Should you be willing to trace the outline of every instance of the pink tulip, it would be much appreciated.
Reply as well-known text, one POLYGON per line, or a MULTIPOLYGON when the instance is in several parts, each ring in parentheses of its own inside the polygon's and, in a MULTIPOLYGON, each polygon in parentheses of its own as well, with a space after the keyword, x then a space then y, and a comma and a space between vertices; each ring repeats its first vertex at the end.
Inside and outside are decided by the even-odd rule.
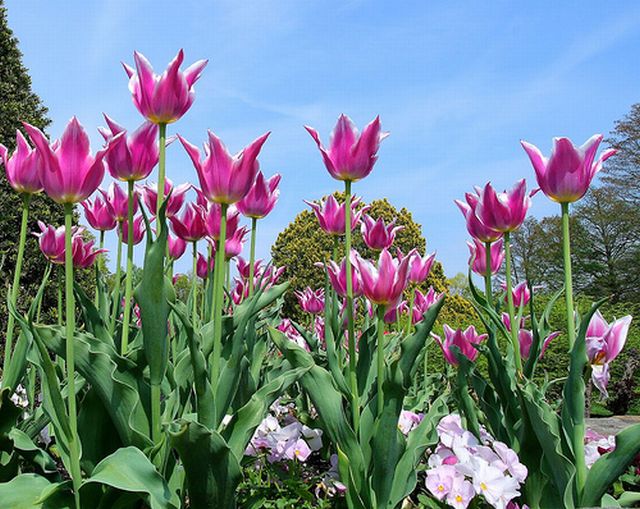
POLYGON ((246 237, 246 236, 249 231, 246 227, 241 227, 235 231, 233 235, 227 238, 225 244, 225 259, 229 260, 239 255, 242 251, 246 237))
POLYGON ((302 291, 295 291, 294 293, 298 300, 300 306, 306 313, 315 314, 321 313, 324 309, 325 300, 324 291, 322 288, 314 291, 311 287, 307 287, 302 291))
POLYGON ((124 68, 129 78, 129 89, 132 94, 134 104, 140 113, 151 122, 158 124, 168 124, 176 121, 186 113, 193 103, 195 96, 193 86, 200 77, 202 71, 207 64, 207 60, 199 60, 183 71, 179 70, 184 58, 183 50, 181 49, 162 75, 156 75, 149 61, 140 52, 134 52, 135 70, 123 62, 124 68))
MULTIPOLYGON (((520 329, 518 335, 520 350, 520 352, 522 359, 528 359, 533 341, 533 332, 529 330, 525 329, 520 329)), ((540 360, 543 356, 551 341, 557 337, 561 334, 558 330, 548 335, 543 341, 540 352, 539 357, 540 360)))
POLYGON ((188 203, 182 213, 182 217, 176 216, 171 217, 170 220, 174 233, 180 238, 185 241, 194 242, 204 238, 207 232, 205 221, 205 214, 203 208, 193 203, 188 203))
MULTIPOLYGON (((65 227, 61 226, 57 228, 51 225, 47 225, 41 221, 37 221, 41 232, 34 232, 34 236, 38 237, 39 248, 46 258, 52 263, 61 265, 65 263, 65 227)), ((80 228, 74 227, 72 231, 72 236, 79 235, 83 230, 80 228)))
MULTIPOLYGON (((471 266, 472 271, 484 277, 486 274, 487 267, 486 262, 486 252, 485 245, 477 239, 473 239, 473 243, 467 242, 470 253, 469 263, 471 266)), ((496 274, 499 270, 504 260, 505 254, 503 247, 503 241, 502 239, 490 245, 491 269, 491 274, 496 274)))
POLYGON ((244 299, 248 298, 249 292, 249 286, 244 279, 240 278, 234 278, 234 286, 231 292, 231 297, 234 304, 238 305, 242 303, 244 299))
POLYGON ((285 270, 285 266, 278 267, 271 265, 269 265, 261 276, 263 281, 263 286, 265 285, 272 286, 278 284, 279 279, 284 274, 285 270))
POLYGON ((609 363, 615 359, 622 350, 626 342, 628 332, 632 318, 630 315, 615 320, 610 324, 606 322, 599 310, 592 317, 587 329, 586 336, 587 355, 592 369, 592 381, 598 390, 602 393, 604 397, 608 397, 607 386, 610 378, 609 369, 609 363))
POLYGON ((368 215, 362 215, 361 231, 364 242, 370 249, 378 251, 390 248, 395 238, 396 233, 404 228, 404 226, 395 226, 395 219, 386 225, 384 221, 381 217, 376 221, 368 215))
POLYGON ((0 158, 4 164, 7 178, 12 188, 18 193, 31 194, 40 193, 43 189, 40 174, 41 167, 43 164, 37 150, 31 148, 21 131, 16 130, 16 149, 10 157, 8 153, 8 149, 0 143, 0 158))
MULTIPOLYGON (((340 236, 345 234, 346 218, 345 220, 346 207, 346 203, 339 204, 333 195, 329 195, 327 198, 319 203, 305 201, 313 210, 321 227, 327 234, 340 236)), ((369 209, 369 206, 362 207, 359 211, 355 210, 362 200, 354 196, 351 202, 351 229, 353 230, 360 220, 362 215, 369 209)))
POLYGON ((474 326, 470 326, 464 331, 461 329, 454 330, 445 323, 443 327, 444 336, 444 340, 432 333, 432 335, 442 350, 446 360, 450 365, 458 366, 458 361, 452 350, 452 346, 457 346, 462 354, 473 362, 478 358, 479 351, 473 346, 479 344, 487 338, 487 334, 477 334, 474 326))
MULTIPOLYGON (((527 281, 523 281, 517 285, 512 289, 513 302, 515 307, 525 307, 529 302, 531 297, 531 293, 528 286, 527 281)), ((501 286, 506 292, 506 283, 502 283, 501 286)), ((507 298, 505 295, 505 303, 507 298)))
POLYGON ((410 263, 409 281, 418 284, 423 283, 427 279, 435 259, 436 254, 435 252, 423 257, 418 253, 416 253, 410 263))
POLYGON ((428 292, 424 294, 419 290, 415 290, 413 306, 411 310, 412 316, 412 324, 414 325, 422 321, 425 313, 434 305, 444 298, 445 294, 444 292, 439 294, 435 291, 433 287, 430 287, 428 292))
MULTIPOLYGON (((207 235, 213 239, 219 240, 222 214, 221 205, 217 203, 208 203, 205 209, 205 224, 207 235)), ((235 205, 231 205, 227 207, 226 218, 226 237, 227 239, 233 236, 238 229, 239 221, 239 212, 235 205)))
POLYGON ((387 307, 396 304, 399 300, 407 285, 411 258, 413 254, 412 252, 400 261, 392 257, 388 250, 383 249, 380 254, 377 265, 356 255, 354 263, 357 267, 360 275, 364 295, 373 303, 379 305, 387 307))
POLYGON ((107 199, 101 194, 96 194, 93 200, 88 199, 80 203, 85 210, 85 217, 90 226, 94 229, 100 231, 106 231, 113 230, 116 226, 116 220, 113 208, 107 199))
MULTIPOLYGON (((119 222, 127 222, 128 218, 128 193, 123 190, 117 183, 112 182, 109 187, 107 192, 101 189, 99 191, 112 208, 114 217, 119 222)), ((138 209, 138 191, 134 189, 133 198, 133 214, 137 213, 138 209)))
POLYGON ((503 234, 489 228, 478 218, 477 211, 477 207, 482 191, 479 187, 475 193, 465 193, 466 203, 455 199, 455 203, 461 211, 465 218, 467 230, 472 237, 484 243, 489 242, 493 242, 499 239, 503 234))
MULTIPOLYGON (((186 197, 186 193, 193 187, 187 183, 175 186, 170 179, 166 178, 164 186, 164 194, 166 206, 166 217, 169 219, 178 213, 182 207, 186 197)), ((150 184, 146 184, 138 189, 141 195, 147 209, 152 216, 155 216, 157 208, 157 186, 154 182, 150 184)))
MULTIPOLYGON (((236 257, 236 264, 237 270, 242 279, 245 280, 250 277, 250 263, 241 256, 236 257)), ((262 260, 256 260, 254 263, 254 276, 258 276, 261 274, 262 264, 262 260)))
POLYGON ((120 134, 118 141, 114 143, 112 148, 105 158, 109 172, 113 178, 123 181, 137 181, 147 178, 159 160, 158 126, 150 122, 145 122, 128 137, 126 129, 119 125, 105 114, 104 117, 109 128, 99 128, 99 132, 108 144, 116 136, 120 134))
POLYGON ((60 140, 54 142, 50 145, 44 134, 37 128, 27 123, 23 124, 42 160, 42 166, 40 176, 45 192, 50 198, 59 203, 78 203, 88 198, 99 186, 103 178, 105 170, 103 160, 121 134, 114 137, 107 147, 97 152, 94 157, 91 153, 89 137, 77 118, 73 117, 67 125, 60 140))
POLYGON ((249 191, 256 177, 259 165, 257 159, 263 145, 270 133, 265 134, 258 138, 233 157, 222 142, 213 132, 208 131, 208 143, 204 145, 205 160, 201 160, 200 150, 180 136, 178 136, 193 163, 198 175, 202 192, 212 202, 228 204, 233 204, 243 199, 249 191))
POLYGON ((531 204, 531 199, 526 189, 526 181, 523 179, 516 184, 512 190, 499 193, 494 190, 490 183, 486 184, 481 194, 476 210, 479 219, 489 228, 499 232, 510 232, 519 228, 524 221, 528 210, 531 204))
MULTIPOLYGON (((139 215, 133 219, 133 245, 139 244, 143 239, 145 235, 146 231, 146 227, 144 221, 143 215, 139 215)), ((128 243, 128 221, 121 222, 120 238, 123 243, 128 243)))
POLYGON ((399 316, 408 312, 408 307, 407 302, 403 300, 397 304, 389 306, 385 311, 383 319, 384 323, 389 324, 393 324, 398 322, 399 316))
POLYGON ((207 257, 198 252, 197 259, 196 267, 197 276, 202 279, 206 279, 209 273, 213 273, 214 262, 214 258, 212 257, 208 264, 207 261, 207 257))
POLYGON ((538 184, 545 195, 554 201, 561 203, 569 203, 577 201, 585 195, 594 177, 602 168, 604 161, 616 153, 615 149, 605 150, 597 161, 595 159, 598 148, 603 138, 602 134, 596 134, 587 140, 582 146, 576 147, 569 138, 561 137, 553 139, 553 146, 550 158, 545 158, 537 147, 525 141, 520 142, 527 153, 534 168, 538 184))
MULTIPOLYGON (((326 267, 330 282, 336 293, 342 297, 346 297, 346 259, 343 259, 339 265, 331 259, 328 263, 326 267)), ((351 264, 353 296, 355 297, 362 294, 362 286, 360 278, 354 263, 351 264)), ((324 268, 324 264, 320 263, 316 263, 316 266, 324 268)), ((355 252, 352 251, 352 257, 355 252)))
POLYGON ((316 143, 322 155, 325 166, 330 174, 334 179, 354 182, 362 179, 369 175, 377 159, 377 153, 380 143, 389 133, 382 133, 380 120, 378 116, 364 128, 363 133, 359 134, 357 129, 347 115, 341 114, 331 135, 328 150, 323 146, 318 132, 309 126, 305 127, 316 143))
MULTIPOLYGON (((98 255, 108 251, 107 249, 94 249, 94 240, 87 241, 83 239, 81 235, 75 235, 72 240, 72 258, 74 267, 80 269, 85 269, 93 265, 98 255)), ((63 252, 63 260, 64 258, 64 250, 63 252)))
POLYGON ((182 257, 186 250, 186 241, 179 237, 175 237, 169 234, 167 239, 168 245, 168 250, 169 258, 174 261, 182 257))
POLYGON ((244 198, 238 204, 238 210, 246 217, 258 219, 263 218, 269 214, 273 209, 279 197, 279 191, 278 186, 282 176, 276 174, 265 181, 264 175, 259 170, 254 183, 244 198))

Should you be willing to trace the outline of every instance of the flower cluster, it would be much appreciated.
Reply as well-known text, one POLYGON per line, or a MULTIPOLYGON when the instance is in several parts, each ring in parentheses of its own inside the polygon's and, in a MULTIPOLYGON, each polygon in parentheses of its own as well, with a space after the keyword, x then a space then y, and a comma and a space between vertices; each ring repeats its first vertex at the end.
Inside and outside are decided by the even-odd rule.
POLYGON ((603 455, 614 450, 616 445, 615 440, 615 436, 611 435, 605 436, 587 428, 585 435, 585 459, 587 467, 589 468, 603 455))

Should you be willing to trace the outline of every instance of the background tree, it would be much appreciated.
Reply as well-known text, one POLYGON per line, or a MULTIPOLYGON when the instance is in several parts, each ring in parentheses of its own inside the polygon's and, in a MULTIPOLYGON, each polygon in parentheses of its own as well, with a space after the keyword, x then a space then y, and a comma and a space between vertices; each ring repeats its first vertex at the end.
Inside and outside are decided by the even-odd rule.
POLYGON ((640 204, 640 103, 631 106, 630 112, 621 119, 615 122, 614 127, 606 141, 608 145, 618 151, 615 156, 608 159, 605 165, 605 172, 604 181, 613 187, 620 197, 636 205, 640 204))

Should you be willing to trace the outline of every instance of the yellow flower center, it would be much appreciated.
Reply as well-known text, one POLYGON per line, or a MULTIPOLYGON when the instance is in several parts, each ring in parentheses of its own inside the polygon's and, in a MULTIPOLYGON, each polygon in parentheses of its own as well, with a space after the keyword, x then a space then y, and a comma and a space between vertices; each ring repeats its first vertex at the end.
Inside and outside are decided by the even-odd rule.
POLYGON ((487 489, 487 485, 483 482, 481 482, 480 485, 481 490, 486 491, 487 489))
POLYGON ((441 484, 439 484, 438 487, 438 491, 443 492, 445 489, 443 485, 441 484))
POLYGON ((456 502, 461 503, 463 500, 461 496, 461 495, 457 494, 459 495, 456 495, 455 500, 456 502))

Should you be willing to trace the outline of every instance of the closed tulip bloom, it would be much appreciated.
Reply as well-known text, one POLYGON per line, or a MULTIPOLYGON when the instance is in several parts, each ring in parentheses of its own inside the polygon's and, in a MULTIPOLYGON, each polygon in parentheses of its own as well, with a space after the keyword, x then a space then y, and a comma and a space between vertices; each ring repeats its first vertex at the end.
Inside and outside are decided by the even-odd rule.
POLYGON ((175 236, 169 234, 167 239, 168 245, 168 250, 169 258, 174 261, 182 257, 186 250, 186 241, 179 237, 175 236))
MULTIPOLYGON (((529 302, 531 297, 531 293, 528 286, 527 281, 523 281, 517 285, 512 289, 513 301, 515 307, 525 307, 529 302)), ((500 286, 506 291, 506 284, 504 283, 500 286)), ((507 298, 505 295, 505 302, 507 298)))
POLYGON ((113 148, 109 152, 106 157, 107 168, 112 177, 121 181, 137 181, 147 178, 159 160, 158 125, 146 121, 129 136, 125 128, 118 124, 105 114, 104 117, 109 128, 99 128, 100 133, 107 143, 120 134, 119 140, 113 144, 113 148))
MULTIPOLYGON (((205 227, 208 236, 214 240, 218 240, 220 236, 220 230, 222 214, 221 205, 217 203, 208 203, 205 212, 205 227)), ((233 236, 237 230, 239 225, 240 214, 236 206, 230 205, 226 212, 226 235, 227 239, 233 236)))
POLYGON ((386 307, 397 303, 406 287, 408 279, 410 264, 412 253, 401 260, 394 259, 387 249, 383 249, 380 254, 377 265, 369 261, 357 256, 355 260, 362 284, 363 293, 372 303, 386 307))
POLYGON ((207 257, 199 252, 197 258, 196 268, 197 276, 202 279, 206 279, 209 273, 213 274, 214 258, 212 257, 209 264, 207 262, 207 257))
MULTIPOLYGON (((469 263, 473 272, 477 273, 478 275, 485 276, 487 268, 486 263, 486 252, 485 245, 476 239, 473 239, 473 242, 467 242, 470 253, 469 263)), ((503 240, 501 239, 490 246, 491 266, 491 274, 496 274, 500 269, 505 257, 505 252, 503 248, 503 240)))
POLYGON ((80 269, 86 269, 93 265, 98 255, 108 251, 107 249, 95 249, 93 240, 84 240, 81 235, 75 235, 72 240, 72 258, 74 267, 80 269))
POLYGON ((205 222, 205 214, 202 207, 194 203, 188 203, 185 208, 181 216, 174 216, 170 218, 171 225, 174 232, 178 237, 185 241, 192 242, 202 239, 207 233, 205 222))
POLYGON ((16 148, 13 153, 9 156, 8 150, 4 145, 0 144, 0 159, 4 165, 8 181, 11 187, 18 193, 33 194, 41 192, 43 188, 41 181, 40 173, 42 165, 42 161, 36 148, 31 148, 21 131, 16 130, 16 148))
POLYGON ((93 200, 89 199, 82 202, 81 203, 85 213, 85 218, 92 228, 99 231, 106 231, 113 230, 116 226, 116 220, 113 208, 107 199, 101 194, 96 194, 93 200))
MULTIPOLYGON (((238 273, 242 279, 247 280, 250 276, 250 265, 249 261, 244 259, 241 255, 236 258, 236 266, 238 273)), ((254 276, 259 276, 262 271, 262 265, 263 261, 259 259, 254 262, 254 276)))
POLYGON ((246 237, 246 236, 249 231, 246 227, 241 227, 235 231, 233 235, 227 238, 225 244, 225 257, 227 261, 239 255, 242 251, 246 237))
MULTIPOLYGON (((522 359, 528 359, 533 341, 533 331, 525 329, 519 329, 518 337, 520 348, 520 352, 522 359)), ((559 330, 548 335, 543 341, 538 359, 541 359, 546 351, 551 341, 560 335, 559 330)))
POLYGON ((364 242, 369 248, 378 251, 391 247, 395 238, 396 233, 404 228, 404 226, 395 226, 395 219, 386 225, 382 218, 375 220, 368 215, 362 215, 361 231, 364 242))
POLYGON ((431 269, 435 260, 436 253, 435 252, 431 254, 423 257, 418 253, 416 253, 410 263, 409 281, 418 284, 423 283, 428 277, 431 269))
POLYGON ((561 203, 570 203, 580 200, 586 193, 594 177, 602 168, 604 162, 617 152, 613 149, 605 150, 596 161, 596 153, 603 138, 601 134, 596 134, 587 140, 582 146, 576 147, 570 139, 565 137, 558 137, 553 139, 553 146, 550 157, 547 159, 537 147, 525 141, 520 141, 530 159, 535 171, 537 182, 544 194, 554 201, 561 203))
POLYGON ((96 152, 95 156, 91 154, 89 137, 77 118, 73 117, 67 125, 60 140, 51 144, 40 130, 30 124, 24 123, 25 128, 42 159, 42 165, 40 176, 45 193, 52 199, 58 203, 78 203, 88 198, 98 187, 102 181, 105 171, 103 160, 120 135, 113 138, 108 146, 96 152))
MULTIPOLYGON (((321 227, 327 234, 340 236, 345 234, 346 218, 345 220, 346 203, 339 204, 333 195, 329 195, 327 198, 319 203, 305 201, 313 210, 321 227)), ((357 206, 361 203, 361 199, 354 196, 351 202, 351 229, 353 230, 360 221, 362 214, 369 210, 368 206, 363 207, 358 211, 357 206)))
MULTIPOLYGON (((99 191, 112 208, 115 220, 119 222, 127 222, 128 218, 128 193, 121 188, 117 183, 112 182, 109 187, 107 192, 101 189, 99 191)), ((138 210, 138 191, 134 189, 133 198, 133 209, 134 215, 138 210)))
MULTIPOLYGON (((166 177, 164 187, 164 195, 166 206, 166 212, 165 214, 168 219, 177 214, 180 210, 185 202, 186 194, 192 187, 190 184, 186 183, 175 186, 171 180, 166 177)), ((147 209, 152 216, 155 216, 157 208, 157 186, 154 182, 140 187, 138 190, 141 195, 147 209)))
POLYGON ((313 290, 312 288, 307 287, 303 290, 294 292, 301 308, 306 312, 312 314, 316 314, 321 313, 324 309, 325 300, 324 289, 313 290))
POLYGON ((478 358, 479 351, 473 346, 479 344, 487 338, 487 334, 478 334, 474 326, 469 326, 466 330, 458 329, 454 330, 445 323, 443 327, 444 339, 432 333, 432 335, 442 350, 445 358, 450 365, 458 366, 458 361, 452 349, 453 346, 457 346, 462 354, 473 362, 478 358))
POLYGON ((377 153, 380 143, 389 134, 381 132, 381 124, 378 116, 364 128, 363 132, 359 134, 357 129, 348 116, 341 114, 331 135, 328 149, 323 146, 318 131, 308 126, 304 126, 316 143, 321 153, 326 168, 332 177, 338 180, 355 182, 364 178, 370 174, 377 159, 377 153))
POLYGON ((615 359, 622 350, 625 344, 632 317, 628 315, 619 319, 615 320, 610 324, 605 320, 599 310, 592 316, 587 329, 586 336, 587 356, 592 369, 592 381, 598 390, 602 393, 604 397, 608 397, 607 386, 610 378, 609 367, 609 363, 615 359))
POLYGON ((259 170, 254 183, 244 198, 238 202, 238 209, 245 217, 258 219, 263 218, 269 214, 273 209, 279 197, 279 191, 278 186, 282 176, 275 174, 266 181, 264 175, 259 170))
POLYGON ((461 211, 465 219, 467 230, 472 237, 482 242, 493 242, 502 237, 502 233, 496 231, 486 226, 479 218, 476 211, 479 200, 480 189, 478 189, 477 193, 466 193, 465 195, 466 203, 459 200, 455 200, 455 203, 461 211))
POLYGON ((208 143, 204 144, 205 157, 202 161, 199 149, 180 136, 178 136, 193 163, 198 175, 202 192, 211 202, 230 204, 236 203, 245 197, 253 184, 257 174, 259 166, 257 158, 263 145, 270 133, 265 134, 258 138, 233 157, 219 138, 212 132, 208 130, 208 143))
POLYGON ((183 71, 179 69, 185 56, 182 48, 162 75, 156 75, 149 61, 140 52, 134 52, 135 69, 125 64, 122 64, 129 78, 129 89, 132 95, 134 104, 140 113, 151 122, 158 124, 175 122, 185 114, 191 106, 195 97, 193 86, 200 77, 203 69, 207 64, 207 60, 199 60, 183 71))
POLYGON ((414 325, 422 321, 425 313, 434 305, 444 298, 445 294, 444 292, 438 294, 432 286, 427 293, 423 294, 420 290, 416 289, 414 298, 413 307, 411 310, 412 316, 412 324, 414 325))
MULTIPOLYGON (((37 221, 41 232, 33 232, 38 239, 39 248, 44 255, 50 262, 61 265, 65 263, 65 227, 61 226, 57 228, 51 225, 47 225, 41 221, 37 221)), ((83 230, 80 228, 74 228, 72 233, 74 236, 80 234, 83 230)))
POLYGON ((395 305, 392 305, 386 308, 383 319, 384 323, 389 324, 393 324, 398 322, 400 315, 404 314, 408 312, 408 307, 407 302, 404 300, 395 305))
POLYGON ((509 191, 498 193, 488 182, 484 187, 476 209, 476 213, 481 221, 489 228, 501 232, 511 232, 519 228, 526 218, 526 214, 531 204, 531 199, 526 189, 526 181, 522 179, 509 191))
MULTIPOLYGON (((342 297, 346 297, 346 259, 343 259, 339 265, 332 260, 328 261, 326 268, 329 278, 331 284, 336 293, 342 297)), ((362 286, 359 275, 356 269, 355 263, 351 264, 353 295, 355 297, 362 294, 362 286)), ((325 267, 323 263, 316 263, 316 266, 323 268, 325 267)), ((356 252, 352 251, 352 260, 355 253, 356 252)))
MULTIPOLYGON (((138 215, 138 216, 134 218, 133 225, 133 245, 139 244, 143 239, 145 235, 146 231, 146 227, 144 222, 144 218, 142 215, 138 215)), ((128 241, 128 221, 122 221, 121 224, 121 228, 120 233, 121 237, 121 241, 126 244, 128 241)))

